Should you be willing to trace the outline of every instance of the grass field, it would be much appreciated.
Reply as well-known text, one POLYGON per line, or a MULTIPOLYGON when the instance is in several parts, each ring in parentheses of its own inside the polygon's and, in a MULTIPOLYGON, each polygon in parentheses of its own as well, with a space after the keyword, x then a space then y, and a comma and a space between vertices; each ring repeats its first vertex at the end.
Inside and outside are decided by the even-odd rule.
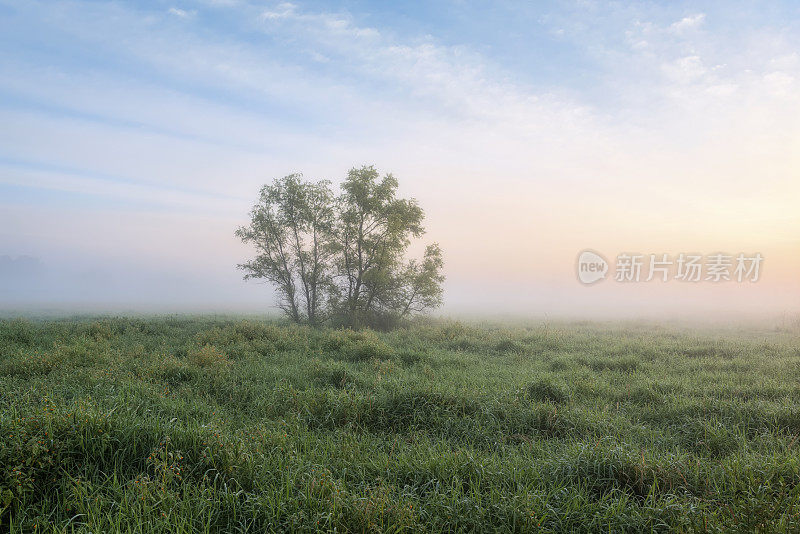
POLYGON ((637 324, 467 325, 451 322, 422 324, 388 333, 317 330, 249 320, 170 317, 26 321, 0 321, 0 530, 111 532, 253 532, 318 529, 356 532, 473 531, 633 532, 652 531, 800 532, 800 332, 793 330, 690 331, 637 324))

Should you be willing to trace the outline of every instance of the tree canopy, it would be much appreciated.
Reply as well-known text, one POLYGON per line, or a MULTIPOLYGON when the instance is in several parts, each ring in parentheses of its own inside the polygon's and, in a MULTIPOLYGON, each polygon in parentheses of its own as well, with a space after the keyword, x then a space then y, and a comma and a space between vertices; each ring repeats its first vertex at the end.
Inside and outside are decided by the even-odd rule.
POLYGON ((381 177, 373 166, 366 166, 349 170, 338 196, 334 194, 328 181, 307 181, 299 174, 292 174, 262 187, 258 201, 250 212, 250 223, 235 232, 245 242, 255 246, 256 257, 238 266, 245 271, 245 279, 264 279, 274 286, 279 297, 278 305, 292 321, 318 325, 327 321, 354 327, 366 326, 387 327, 413 315, 438 307, 442 303, 443 262, 441 248, 436 244, 428 245, 421 259, 406 259, 406 252, 413 239, 422 237, 424 213, 415 200, 397 198, 398 181, 389 173, 381 177))

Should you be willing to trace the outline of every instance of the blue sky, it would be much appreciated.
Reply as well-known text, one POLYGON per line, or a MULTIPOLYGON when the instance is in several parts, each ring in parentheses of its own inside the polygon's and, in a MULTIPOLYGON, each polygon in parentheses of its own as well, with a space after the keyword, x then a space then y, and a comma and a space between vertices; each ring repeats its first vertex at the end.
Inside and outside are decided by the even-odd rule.
MULTIPOLYGON (((0 256, 39 258, 46 272, 35 291, 29 285, 6 282, 9 303, 37 300, 162 303, 167 292, 172 305, 257 306, 270 299, 268 289, 244 284, 234 266, 249 253, 233 237, 261 183, 293 171, 336 181, 352 166, 370 162, 399 176, 404 194, 416 196, 428 213, 428 239, 441 242, 447 256, 447 301, 452 307, 541 310, 550 306, 602 306, 573 291, 570 265, 580 248, 671 250, 757 247, 772 252, 776 267, 775 287, 788 283, 797 264, 798 134, 800 130, 800 4, 793 2, 382 2, 263 2, 234 0, 125 2, 0 0, 0 256), (476 256, 474 242, 484 242, 483 252, 476 256), (599 222, 588 227, 579 223, 589 217, 599 222)), ((671 298, 674 307, 686 306, 683 296, 671 298)))

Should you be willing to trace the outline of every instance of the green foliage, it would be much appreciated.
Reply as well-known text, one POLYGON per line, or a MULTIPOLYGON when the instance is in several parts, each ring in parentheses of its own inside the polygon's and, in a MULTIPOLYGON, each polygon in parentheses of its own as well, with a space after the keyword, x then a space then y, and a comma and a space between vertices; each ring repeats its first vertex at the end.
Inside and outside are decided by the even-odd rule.
POLYGON ((421 261, 404 259, 411 240, 424 234, 422 223, 424 213, 415 200, 396 198, 398 182, 390 173, 381 178, 373 166, 350 169, 339 197, 334 198, 329 182, 305 182, 299 174, 290 175, 262 188, 259 202, 252 208, 250 225, 237 229, 236 235, 245 242, 255 245, 257 254, 254 259, 238 266, 246 271, 245 278, 260 278, 272 283, 279 296, 278 306, 293 322, 319 325, 326 321, 335 326, 370 327, 389 330, 412 315, 440 306, 442 301, 443 264, 442 251, 437 244, 427 246, 421 261))
POLYGON ((262 278, 274 284, 280 298, 278 305, 292 321, 319 324, 324 320, 323 305, 329 293, 330 284, 329 259, 332 252, 331 241, 334 221, 333 200, 329 182, 324 181, 313 183, 302 181, 302 175, 292 174, 262 187, 259 200, 252 210, 250 224, 237 230, 236 235, 246 243, 253 243, 258 253, 254 259, 238 266, 246 272, 245 278, 262 278))
POLYGON ((481 325, 428 321, 390 332, 339 330, 252 320, 173 317, 0 322, 0 532, 261 532, 284 531, 395 532, 441 531, 642 532, 798 532, 800 493, 800 397, 797 331, 682 331, 641 325, 481 325))
POLYGON ((336 330, 330 331, 323 341, 323 347, 330 352, 335 352, 349 359, 356 361, 372 359, 389 359, 394 353, 394 349, 382 340, 375 332, 368 330, 355 331, 347 329, 348 330, 336 330))
POLYGON ((191 363, 202 368, 213 368, 219 370, 230 365, 231 361, 222 352, 212 345, 205 344, 201 347, 190 351, 187 356, 187 360, 191 363))

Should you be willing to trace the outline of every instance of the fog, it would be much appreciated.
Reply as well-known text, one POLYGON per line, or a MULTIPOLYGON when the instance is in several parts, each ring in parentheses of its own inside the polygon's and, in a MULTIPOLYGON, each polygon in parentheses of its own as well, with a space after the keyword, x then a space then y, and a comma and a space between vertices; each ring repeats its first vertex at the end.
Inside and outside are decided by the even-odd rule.
MULTIPOLYGON (((193 262, 184 270, 168 271, 156 265, 113 264, 100 258, 55 258, 50 260, 28 256, 1 256, 0 261, 0 313, 6 316, 48 314, 62 315, 83 314, 167 313, 242 314, 278 317, 281 313, 275 306, 275 296, 269 284, 243 280, 235 265, 238 258, 229 257, 229 268, 204 269, 193 262)), ((599 320, 683 320, 700 323, 755 321, 778 325, 790 325, 800 320, 795 294, 765 282, 742 287, 707 284, 685 287, 678 282, 623 284, 610 279, 593 286, 582 286, 572 274, 572 265, 565 265, 566 279, 551 281, 532 280, 511 282, 472 279, 451 275, 445 286, 445 304, 441 309, 432 311, 432 316, 474 320, 479 319, 555 321, 580 319, 599 320)))

